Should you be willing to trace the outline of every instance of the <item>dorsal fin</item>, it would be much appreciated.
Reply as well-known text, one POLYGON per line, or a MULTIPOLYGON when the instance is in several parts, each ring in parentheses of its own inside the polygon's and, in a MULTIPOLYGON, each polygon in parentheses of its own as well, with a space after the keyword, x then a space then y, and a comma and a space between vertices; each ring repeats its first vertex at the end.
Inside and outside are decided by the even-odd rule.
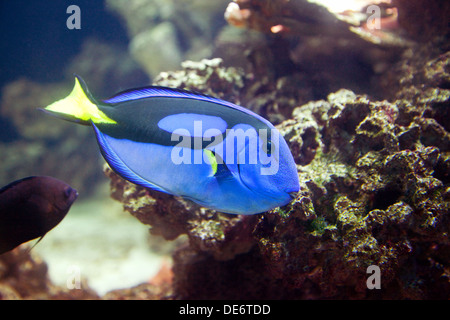
POLYGON ((238 110, 257 118, 271 127, 272 126, 267 120, 251 111, 248 109, 227 101, 197 92, 193 92, 181 89, 171 88, 159 86, 149 86, 123 91, 107 99, 102 100, 103 103, 114 105, 123 102, 135 100, 155 97, 178 98, 183 98, 209 102, 221 105, 238 110))
POLYGON ((28 177, 27 177, 14 181, 7 185, 1 188, 0 189, 0 194, 11 188, 16 185, 17 185, 22 182, 28 180, 34 179, 36 177, 34 176, 30 176, 28 177))
POLYGON ((234 106, 234 104, 224 101, 220 99, 197 92, 194 92, 181 89, 165 87, 161 86, 146 86, 148 87, 143 87, 126 90, 118 93, 111 97, 102 101, 109 104, 115 104, 121 102, 127 101, 147 98, 154 97, 166 97, 183 98, 187 98, 203 100, 217 103, 222 104, 228 104, 234 106))

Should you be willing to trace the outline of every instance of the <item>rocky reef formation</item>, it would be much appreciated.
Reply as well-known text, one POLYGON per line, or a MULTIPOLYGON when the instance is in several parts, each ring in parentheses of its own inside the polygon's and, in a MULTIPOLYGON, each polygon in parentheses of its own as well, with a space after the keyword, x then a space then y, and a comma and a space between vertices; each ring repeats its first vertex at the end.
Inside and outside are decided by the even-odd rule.
MULTIPOLYGON (((372 71, 358 75, 369 78, 357 90, 373 94, 368 83, 377 83, 378 93, 390 100, 377 99, 348 90, 338 90, 324 98, 314 101, 312 70, 303 67, 314 51, 309 41, 300 41, 300 46, 286 46, 292 40, 281 32, 282 37, 269 35, 269 45, 251 48, 247 55, 250 63, 243 72, 225 67, 219 60, 184 63, 182 71, 163 73, 155 79, 155 83, 205 92, 245 105, 275 122, 287 141, 297 162, 302 191, 293 203, 265 214, 253 216, 235 216, 214 212, 178 198, 141 188, 121 179, 108 168, 104 170, 111 179, 112 196, 123 203, 125 209, 151 228, 152 233, 171 240, 184 233, 190 241, 174 253, 172 290, 167 297, 179 299, 320 299, 329 298, 352 299, 400 298, 405 299, 423 299, 448 298, 450 294, 449 244, 449 116, 449 72, 450 58, 444 46, 434 46, 419 42, 400 49, 389 43, 390 49, 361 43, 360 38, 348 34, 346 45, 336 54, 336 40, 330 41, 333 65, 342 60, 351 48, 358 48, 358 53, 350 58, 372 57, 364 60, 372 71), (379 266, 381 290, 367 288, 369 266, 379 266), (270 42, 284 45, 285 51, 276 51, 270 42)), ((342 78, 333 85, 333 70, 315 74, 314 78, 324 92, 339 85, 354 88, 355 74, 349 75, 349 82, 342 78)), ((277 1, 265 11, 265 1, 235 1, 249 6, 250 10, 272 14, 282 1, 277 1)), ((434 43, 442 43, 439 34, 434 43)), ((322 43, 318 48, 328 47, 322 43)))
MULTIPOLYGON (((242 101, 248 107, 268 117, 272 122, 277 123, 290 118, 293 108, 313 100, 325 99, 329 93, 345 88, 361 94, 367 94, 378 99, 388 98, 391 93, 386 73, 397 60, 408 41, 400 36, 401 32, 395 23, 392 27, 374 30, 367 28, 366 23, 371 14, 365 11, 372 1, 356 1, 346 5, 354 4, 359 10, 334 9, 338 4, 332 1, 289 1, 237 0, 229 3, 225 16, 230 25, 241 27, 236 32, 225 29, 217 40, 217 56, 222 57, 226 65, 239 65, 252 77, 245 89, 246 93, 242 101), (247 58, 243 64, 243 54, 247 58)), ((383 23, 388 19, 395 20, 395 14, 384 13, 390 9, 380 5, 380 14, 383 14, 383 23)))
MULTIPOLYGON (((413 84, 398 93, 398 99, 391 102, 373 100, 345 89, 330 94, 326 100, 314 101, 293 109, 293 117, 278 126, 295 156, 303 191, 293 203, 265 214, 253 216, 232 216, 208 210, 181 199, 142 188, 121 179, 106 167, 105 172, 111 179, 112 197, 124 203, 124 208, 144 223, 151 226, 151 232, 171 240, 182 234, 188 234, 189 243, 174 253, 173 297, 178 298, 398 298, 447 298, 450 292, 449 271, 449 211, 450 207, 449 184, 449 124, 446 115, 449 105, 448 74, 449 58, 447 54, 417 65, 414 79, 420 74, 428 75, 428 81, 418 88, 413 84), (373 265, 380 267, 382 290, 367 290, 367 268, 373 265)), ((218 96, 226 96, 227 88, 239 86, 242 77, 219 76, 231 71, 211 61, 195 64, 187 63, 183 71, 162 74, 159 81, 177 86, 203 90, 212 79, 220 79, 222 86, 213 86, 218 96), (191 74, 209 76, 196 77, 191 74)), ((406 84, 407 78, 401 77, 402 84, 406 84)))
MULTIPOLYGON (((420 42, 388 42, 387 46, 366 42, 354 33, 346 33, 342 27, 340 37, 326 35, 327 46, 314 35, 292 46, 292 33, 304 35, 306 29, 289 26, 277 33, 264 27, 272 27, 289 20, 297 11, 279 9, 294 4, 283 1, 236 1, 242 17, 247 19, 243 26, 267 32, 266 45, 250 45, 247 55, 249 63, 242 70, 226 68, 219 60, 184 63, 182 71, 163 73, 155 79, 155 83, 205 92, 245 105, 275 122, 287 141, 297 162, 302 191, 295 201, 283 208, 257 216, 235 216, 214 212, 178 198, 141 188, 121 179, 108 168, 104 170, 111 179, 112 196, 123 203, 125 209, 151 228, 151 232, 171 240, 184 233, 190 241, 174 253, 173 278, 171 298, 184 299, 318 299, 329 298, 352 299, 400 298, 405 299, 448 299, 450 295, 449 242, 450 220, 449 171, 449 55, 442 43, 442 33, 437 32, 431 45, 420 42), (359 66, 358 76, 330 68, 312 69, 307 67, 311 58, 331 46, 330 54, 318 56, 321 62, 332 56, 330 65, 352 60, 344 66, 353 71, 355 61, 364 61, 370 72, 359 66), (381 290, 367 288, 370 266, 379 266, 381 290), (368 95, 342 89, 315 101, 317 85, 323 93, 340 86, 372 94, 368 95), (370 84, 376 84, 377 90, 370 90, 370 84), (357 52, 347 56, 355 47, 357 52), (381 95, 387 100, 374 98, 381 95)), ((323 20, 318 19, 311 25, 323 32, 323 20)), ((400 19, 401 30, 408 30, 405 19, 400 19)), ((404 14, 403 3, 399 3, 399 18, 404 14)))
POLYGON ((426 42, 438 36, 444 39, 450 37, 450 27, 448 23, 448 15, 450 11, 450 2, 443 0, 433 0, 429 1, 413 0, 392 0, 392 4, 398 9, 398 21, 403 30, 405 30, 407 34, 417 40, 426 42))

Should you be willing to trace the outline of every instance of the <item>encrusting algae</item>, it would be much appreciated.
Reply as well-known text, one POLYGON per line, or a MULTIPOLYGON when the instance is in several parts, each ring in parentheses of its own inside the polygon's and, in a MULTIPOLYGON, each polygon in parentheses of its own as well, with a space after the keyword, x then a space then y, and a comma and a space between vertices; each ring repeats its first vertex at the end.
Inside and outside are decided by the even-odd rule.
MULTIPOLYGON (((282 122, 278 127, 294 153, 294 158, 304 160, 298 168, 302 191, 293 203, 263 215, 254 217, 231 216, 203 209, 175 198, 130 211, 144 223, 151 224, 151 231, 172 240, 175 234, 188 234, 190 246, 181 249, 175 254, 174 279, 174 297, 179 298, 373 298, 424 298, 441 297, 449 292, 446 269, 437 267, 436 261, 448 266, 444 252, 448 249, 449 213, 448 179, 445 143, 446 135, 442 135, 433 141, 442 148, 430 145, 426 128, 428 120, 419 114, 408 121, 403 116, 412 102, 404 99, 392 102, 375 101, 347 90, 342 90, 329 95, 328 99, 309 103, 294 110, 292 119, 282 122), (241 283, 233 282, 226 288, 212 276, 220 272, 225 278, 231 265, 233 270, 246 268, 249 281, 265 280, 264 296, 260 296, 262 287, 252 290, 250 284, 240 278, 241 283), (380 266, 383 292, 371 291, 366 288, 367 268, 372 265, 380 266), (194 283, 184 274, 195 267, 197 276, 194 283), (217 292, 223 293, 212 297, 206 288, 218 285, 217 292), (417 134, 404 137, 412 124, 418 127, 417 134), (282 283, 282 294, 272 286, 278 285, 282 283), (411 282, 422 283, 422 287, 411 286, 411 282), (408 274, 411 278, 404 278, 401 274, 408 274)), ((129 211, 128 200, 134 197, 159 198, 155 193, 138 191, 125 197, 120 191, 128 184, 107 170, 112 182, 113 196, 123 202, 129 211)))

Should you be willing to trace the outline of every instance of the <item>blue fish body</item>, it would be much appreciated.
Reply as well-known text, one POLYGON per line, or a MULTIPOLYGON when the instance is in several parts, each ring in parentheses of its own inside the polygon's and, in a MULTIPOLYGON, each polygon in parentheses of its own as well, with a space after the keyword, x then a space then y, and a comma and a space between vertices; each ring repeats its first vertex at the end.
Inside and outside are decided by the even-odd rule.
POLYGON ((129 90, 102 101, 97 101, 92 97, 83 81, 77 77, 75 88, 69 96, 47 107, 45 111, 65 119, 93 126, 101 153, 111 168, 123 178, 141 186, 189 199, 201 205, 221 212, 237 214, 254 214, 264 212, 289 203, 299 190, 297 169, 291 153, 285 141, 274 126, 263 118, 244 108, 216 98, 181 90, 161 87, 149 87, 129 90))

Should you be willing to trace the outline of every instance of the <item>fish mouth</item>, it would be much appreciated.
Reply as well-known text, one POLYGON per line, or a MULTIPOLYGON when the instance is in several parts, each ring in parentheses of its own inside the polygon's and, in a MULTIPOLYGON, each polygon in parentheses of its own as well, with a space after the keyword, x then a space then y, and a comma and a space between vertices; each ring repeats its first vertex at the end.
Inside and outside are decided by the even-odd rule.
POLYGON ((77 190, 73 189, 72 198, 71 196, 72 200, 72 203, 78 198, 79 194, 77 190))
POLYGON ((69 207, 73 204, 78 197, 79 194, 78 191, 72 188, 72 190, 69 201, 69 207))
POLYGON ((77 190, 70 187, 69 187, 65 190, 65 194, 66 200, 65 200, 63 205, 59 204, 54 204, 54 207, 63 212, 66 211, 68 211, 72 205, 78 197, 79 194, 78 194, 77 190))

